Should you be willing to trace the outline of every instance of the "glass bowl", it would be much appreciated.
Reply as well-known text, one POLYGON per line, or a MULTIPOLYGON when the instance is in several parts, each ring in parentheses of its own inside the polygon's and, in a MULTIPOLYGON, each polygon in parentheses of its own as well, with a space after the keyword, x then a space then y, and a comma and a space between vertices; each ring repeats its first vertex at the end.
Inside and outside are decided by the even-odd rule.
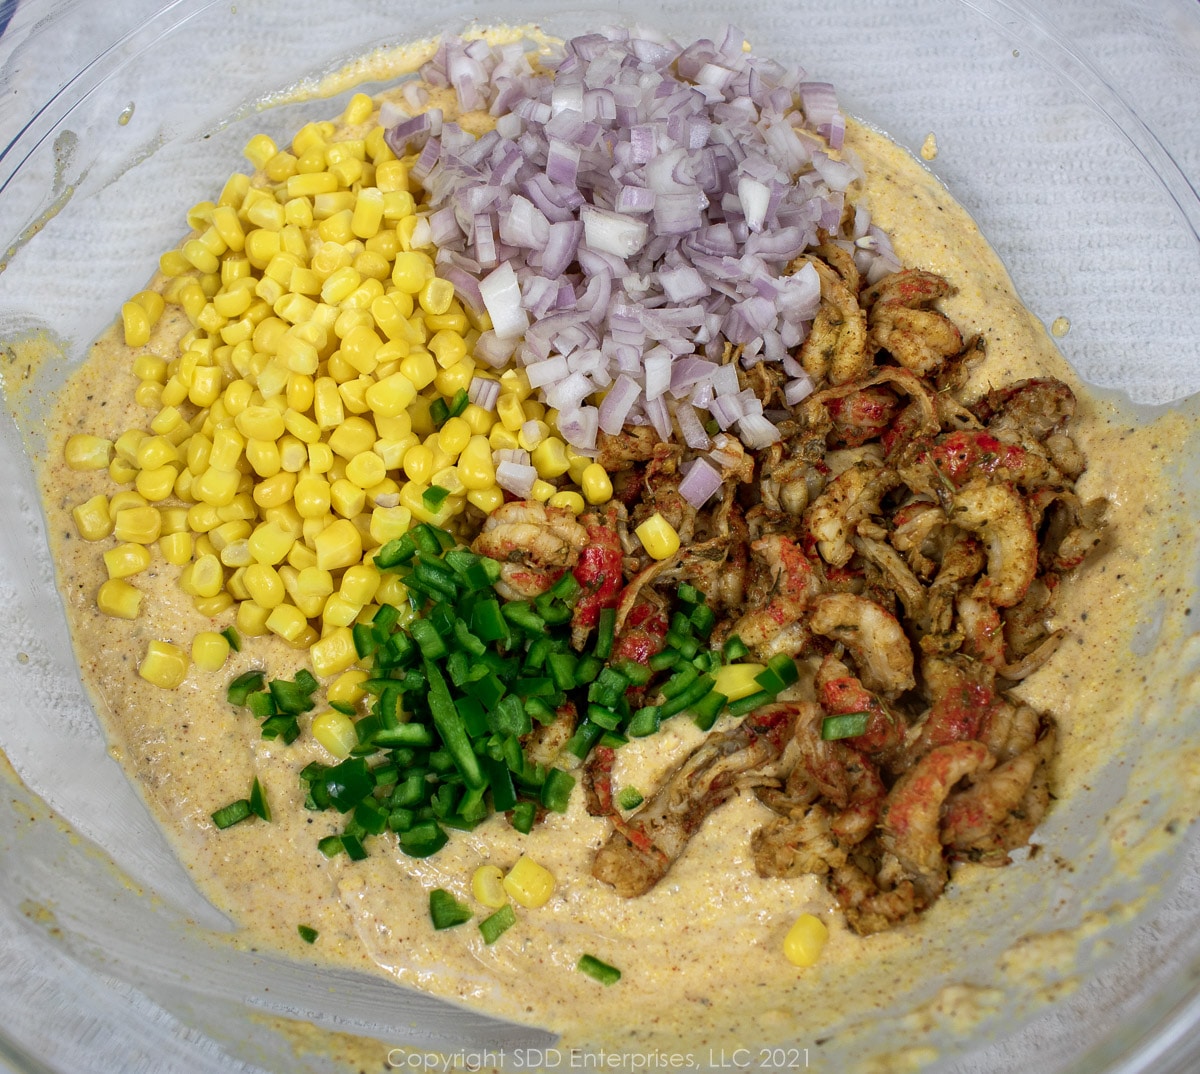
MULTIPOLYGON (((465 26, 533 23, 558 36, 643 17, 682 40, 716 34, 731 20, 763 51, 837 84, 845 108, 916 153, 932 133, 940 150, 928 166, 970 212, 1001 255, 1029 309, 1058 335, 1062 352, 1090 385, 1134 400, 1147 420, 1169 403, 1195 412, 1200 346, 1200 146, 1190 102, 1200 99, 1200 12, 1186 0, 1145 3, 1001 0, 819 0, 710 8, 669 0, 651 14, 619 0, 583 7, 552 1, 453 0, 414 12, 376 1, 337 6, 297 0, 129 0, 118 6, 67 0, 0 2, 0 340, 38 344, 0 350, 5 403, 0 476, 10 504, 0 519, 0 592, 3 596, 0 750, 0 1065, 19 1071, 324 1071, 404 1066, 418 1050, 524 1049, 525 1070, 553 1035, 492 1020, 360 974, 325 972, 219 942, 233 926, 201 897, 113 758, 76 672, 30 464, 41 458, 47 399, 181 232, 181 210, 218 189, 251 133, 286 133, 311 116, 337 115, 350 91, 322 100, 330 77, 361 56, 465 26)), ((842 1051, 836 1038, 805 1053, 813 1070, 1195 1070, 1200 940, 1196 845, 1186 833, 1196 806, 1200 647, 1193 625, 1168 653, 1159 635, 1165 604, 1145 595, 1132 659, 1159 677, 1160 706, 1115 715, 1145 724, 1146 734, 1115 738, 1113 763, 1088 792, 1057 806, 1048 839, 1076 863, 1074 871, 1036 873, 1029 897, 1001 903, 979 950, 965 950, 955 975, 914 982, 854 1049, 842 1051), (1035 974, 993 990, 1001 959, 1024 942, 1046 949, 1035 974), (977 1011, 964 1029, 946 999, 973 995, 977 1011), (1136 867, 1116 863, 1115 845, 1140 847, 1136 867)), ((1196 578, 1200 459, 1195 438, 1172 447, 1181 551, 1196 578)), ((799 1014, 795 1042, 808 1045, 822 1034, 799 1014)))

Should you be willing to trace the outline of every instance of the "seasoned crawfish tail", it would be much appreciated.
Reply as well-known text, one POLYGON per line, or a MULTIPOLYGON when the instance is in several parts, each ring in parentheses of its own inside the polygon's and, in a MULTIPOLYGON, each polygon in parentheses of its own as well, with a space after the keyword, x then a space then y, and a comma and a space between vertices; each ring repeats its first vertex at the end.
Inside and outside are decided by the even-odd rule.
POLYGON ((894 855, 905 875, 926 900, 936 899, 944 887, 949 874, 939 834, 939 823, 942 807, 955 784, 963 778, 991 768, 995 761, 984 744, 977 741, 962 741, 932 749, 894 784, 883 806, 880 841, 885 850, 894 855))
MULTIPOLYGON (((798 708, 794 705, 774 704, 757 710, 731 731, 711 734, 691 753, 643 807, 626 821, 613 812, 614 832, 596 854, 592 874, 625 898, 644 894, 660 880, 685 849, 688 842, 707 816, 737 792, 741 779, 777 759, 791 735, 798 708)), ((599 803, 612 803, 611 781, 604 791, 597 786, 599 803)))
POLYGON ((947 360, 963 352, 963 339, 956 325, 939 311, 929 308, 937 300, 954 292, 953 286, 942 277, 918 270, 903 270, 884 278, 863 293, 861 300, 868 313, 869 334, 866 348, 870 356, 884 350, 901 366, 920 375, 936 375, 947 360))
POLYGON ((872 363, 867 347, 867 318, 857 299, 857 271, 854 275, 853 289, 837 270, 818 256, 808 255, 793 262, 792 268, 799 272, 814 271, 819 278, 821 299, 817 314, 799 353, 800 363, 813 380, 841 384, 859 379, 868 373, 872 363))
POLYGON ((501 562, 501 577, 495 588, 500 595, 509 600, 527 599, 544 593, 565 570, 573 568, 588 541, 587 531, 568 510, 552 507, 533 501, 514 501, 502 505, 490 514, 471 546, 474 552, 501 562))
POLYGON ((807 605, 818 590, 819 582, 808 559, 794 542, 777 533, 761 537, 750 544, 752 564, 756 568, 747 600, 752 610, 746 612, 731 625, 731 632, 737 635, 757 658, 764 660, 781 653, 794 655, 804 650, 811 638, 805 622, 807 605))
POLYGON ((1009 862, 1009 852, 1025 844, 1043 817, 1049 803, 1049 767, 1056 745, 1056 727, 1050 718, 1042 717, 1035 742, 1028 748, 988 771, 977 774, 971 786, 948 797, 940 825, 940 840, 954 857, 990 865, 1003 865, 1009 862))
POLYGON ((865 688, 894 697, 915 686, 913 654, 908 638, 898 620, 875 602, 854 593, 822 594, 812 601, 808 627, 813 633, 839 641, 853 657, 865 688))
POLYGON ((1022 599, 1037 574, 1038 560, 1038 539, 1024 499, 1013 485, 1005 482, 988 484, 977 478, 958 491, 953 498, 950 518, 955 525, 977 535, 985 545, 987 560, 986 574, 975 586, 974 595, 988 600, 997 607, 1010 607, 1022 599))

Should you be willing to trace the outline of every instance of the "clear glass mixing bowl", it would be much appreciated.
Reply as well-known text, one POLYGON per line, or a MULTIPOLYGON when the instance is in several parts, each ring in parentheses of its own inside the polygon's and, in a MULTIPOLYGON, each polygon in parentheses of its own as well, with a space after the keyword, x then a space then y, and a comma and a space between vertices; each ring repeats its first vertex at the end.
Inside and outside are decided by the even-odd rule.
MULTIPOLYGON (((1070 320, 1060 348, 1088 382, 1158 407, 1200 390, 1200 143, 1193 104, 1200 99, 1200 10, 1188 0, 919 0, 819 0, 715 6, 668 0, 652 11, 618 0, 577 7, 559 0, 453 0, 412 10, 378 0, 336 5, 296 0, 125 0, 119 5, 70 0, 6 0, 0 17, 0 341, 45 332, 62 359, 25 369, 11 349, 0 350, 7 418, 0 425, 0 594, 5 612, 0 628, 0 747, 10 763, 0 775, 0 1066, 19 1071, 224 1071, 360 1069, 337 1032, 369 1036, 373 1069, 386 1069, 389 1046, 548 1045, 549 1035, 495 1023, 373 979, 305 968, 213 941, 231 926, 200 897, 112 758, 75 671, 32 475, 46 398, 180 233, 180 211, 217 188, 251 133, 290 131, 311 114, 337 114, 345 98, 295 104, 295 93, 364 53, 479 22, 537 23, 557 35, 644 17, 681 39, 712 35, 732 20, 764 51, 838 84, 846 108, 916 152, 931 132, 941 149, 932 167, 996 245, 1031 310, 1044 321, 1070 320), (280 1019, 322 1028, 306 1038, 280 1019)), ((1035 989, 1010 992, 969 1036, 937 1018, 918 1026, 900 1005, 878 1018, 875 1070, 893 1069, 888 1053, 940 1070, 1191 1071, 1200 1061, 1200 1039, 1191 1034, 1200 1010, 1200 892, 1194 843, 1174 840, 1134 875, 1116 875, 1104 853, 1081 854, 1082 867, 1031 902, 1018 932, 1050 936, 1101 909, 1130 904, 1035 989)), ((1170 659, 1170 710, 1089 797, 1057 806, 1054 838, 1077 850, 1101 844, 1118 815, 1144 833, 1192 820, 1182 788, 1196 777, 1191 743, 1200 735, 1200 644, 1193 633, 1170 659)), ((1196 564, 1198 445, 1178 444, 1177 505, 1196 564)), ((963 956, 963 980, 981 986, 1011 935, 963 956)), ((809 1059, 813 1069, 851 1070, 862 1055, 839 1055, 836 1042, 809 1059)), ((1155 607, 1144 607, 1146 656, 1155 647, 1155 607)))

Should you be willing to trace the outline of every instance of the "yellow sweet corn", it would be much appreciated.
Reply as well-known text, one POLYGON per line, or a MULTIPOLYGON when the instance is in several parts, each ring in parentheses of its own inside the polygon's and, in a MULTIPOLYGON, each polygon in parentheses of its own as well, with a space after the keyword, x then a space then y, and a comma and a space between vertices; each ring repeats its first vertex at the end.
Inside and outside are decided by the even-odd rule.
POLYGON ((472 892, 476 900, 483 905, 493 909, 498 909, 508 903, 508 896, 504 884, 504 872, 496 865, 481 865, 472 874, 472 892))
POLYGON ((313 718, 311 728, 313 737, 334 757, 340 760, 349 756, 350 752, 357 744, 357 736, 353 720, 344 714, 332 709, 318 714, 313 718))
POLYGON ((101 437, 84 434, 76 434, 67 439, 64 451, 64 458, 69 468, 77 471, 106 469, 112 460, 114 448, 112 441, 101 437))
POLYGON ((124 543, 105 552, 103 557, 107 573, 110 579, 126 578, 145 570, 151 563, 151 554, 143 544, 124 543))
POLYGON ((102 613, 114 617, 134 620, 139 615, 142 592, 120 578, 111 578, 100 586, 97 596, 97 606, 102 613))
POLYGON ((555 879, 552 873, 544 867, 526 856, 521 856, 504 877, 503 888, 514 901, 527 908, 533 909, 543 906, 552 896, 555 886, 555 879))
POLYGON ((310 656, 315 673, 323 677, 343 672, 358 660, 352 633, 347 624, 330 631, 311 647, 310 656))
MULTIPOLYGON (((73 513, 81 535, 96 541, 115 533, 119 544, 104 554, 112 583, 147 569, 154 542, 201 614, 214 615, 236 603, 237 628, 249 637, 272 633, 307 649, 319 674, 342 674, 357 661, 349 628, 385 601, 411 614, 402 581, 373 568, 371 551, 421 520, 446 526, 468 504, 486 513, 504 502, 495 480, 494 449, 529 449, 538 475, 532 497, 579 513, 613 495, 607 473, 564 443, 521 370, 477 373, 471 348, 491 321, 462 308, 451 284, 435 275, 432 247, 415 248, 416 208, 407 167, 386 145, 369 96, 356 94, 345 108, 351 136, 339 138, 331 124, 307 124, 286 147, 263 134, 248 141, 243 152, 259 174, 231 176, 216 202, 201 202, 188 214, 192 235, 159 263, 167 280, 161 291, 139 292, 121 310, 139 402, 149 410, 146 428, 128 430, 113 441, 81 432, 66 442, 63 461, 74 470, 102 470, 129 489, 80 504, 73 513), (497 378, 503 390, 495 413, 473 404, 435 426, 431 405, 469 387, 477 374, 497 378), (166 301, 178 307, 193 325, 173 358, 145 348, 166 301), (434 484, 450 493, 431 510, 423 495, 434 484)), ((192 640, 197 667, 219 666, 210 630, 192 640)), ((109 607, 122 606, 116 585, 105 594, 109 607)), ((645 539, 666 541, 671 535, 660 529, 645 539)))
POLYGON ((220 633, 212 631, 201 631, 193 638, 191 653, 192 663, 203 670, 210 671, 217 671, 225 664, 230 652, 230 646, 226 637, 220 633))
POLYGON ((598 463, 590 462, 583 470, 579 479, 582 494, 589 504, 596 505, 605 503, 611 499, 613 492, 612 483, 606 470, 598 463))
POLYGON ((762 688, 754 679, 765 670, 765 665, 754 663, 736 663, 721 666, 714 674, 714 690, 724 695, 732 702, 755 693, 762 688))
POLYGON ((186 677, 189 666, 188 655, 180 648, 172 643, 156 640, 149 643, 145 654, 138 668, 139 674, 145 681, 164 689, 173 689, 179 686, 186 677))
POLYGON ((828 928, 819 918, 809 912, 799 916, 786 934, 783 945, 784 955, 793 964, 800 967, 811 967, 817 963, 828 939, 828 928))
POLYGON ((101 493, 74 507, 71 514, 81 538, 91 541, 98 541, 113 533, 114 521, 110 515, 108 498, 101 493))
POLYGON ((634 530, 646 551, 653 559, 663 560, 673 555, 680 548, 680 539, 676 529, 658 512, 648 518, 634 530))

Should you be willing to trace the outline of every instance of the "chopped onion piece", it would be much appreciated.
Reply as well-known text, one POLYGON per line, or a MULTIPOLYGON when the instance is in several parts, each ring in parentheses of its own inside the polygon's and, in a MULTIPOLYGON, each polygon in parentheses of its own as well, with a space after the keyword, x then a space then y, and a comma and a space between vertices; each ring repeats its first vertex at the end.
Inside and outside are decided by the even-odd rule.
POLYGON ((468 401, 486 411, 491 411, 495 408, 500 392, 500 384, 498 380, 475 375, 468 386, 468 401))
POLYGON ((648 224, 613 211, 588 205, 581 208, 580 217, 583 223, 585 241, 593 250, 613 254, 622 258, 630 258, 644 247, 648 233, 648 224))
POLYGON ((761 414, 746 414, 737 421, 737 428, 739 436, 745 446, 753 450, 757 450, 767 447, 781 439, 781 434, 779 430, 771 421, 761 414))
POLYGON ((704 459, 698 458, 691 463, 678 486, 679 494, 695 509, 701 508, 721 489, 722 479, 720 472, 704 459))
POLYGON ((493 331, 501 338, 511 338, 523 335, 529 324, 527 314, 521 306, 520 285, 511 263, 505 261, 480 282, 480 291, 486 310, 491 318, 493 331))
POLYGON ((536 469, 531 465, 521 465, 505 461, 496 465, 496 484, 506 491, 521 499, 528 499, 532 494, 533 486, 538 477, 536 469))

